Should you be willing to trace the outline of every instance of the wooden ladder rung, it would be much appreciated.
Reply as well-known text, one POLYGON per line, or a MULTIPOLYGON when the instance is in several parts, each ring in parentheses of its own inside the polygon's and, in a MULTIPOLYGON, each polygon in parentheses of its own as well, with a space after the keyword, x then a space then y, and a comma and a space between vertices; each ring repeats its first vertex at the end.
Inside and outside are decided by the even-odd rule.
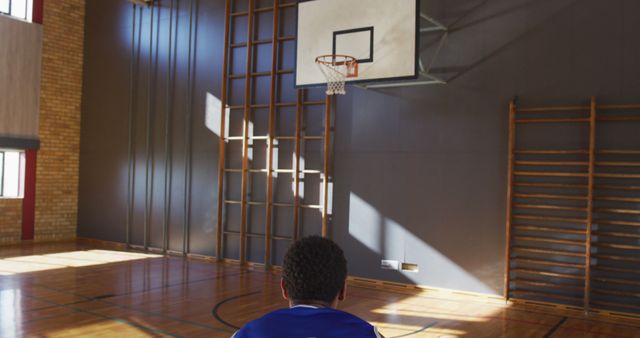
POLYGON ((537 297, 550 298, 557 299, 574 302, 578 302, 583 300, 584 299, 580 296, 574 296, 560 295, 552 293, 548 293, 537 291, 532 291, 528 290, 526 291, 518 290, 514 290, 512 291, 516 294, 527 295, 537 297))
MULTIPOLYGON (((244 234, 247 237, 260 238, 264 238, 265 236, 264 234, 248 233, 248 232, 244 234)), ((228 235, 236 236, 240 236, 241 235, 240 232, 227 230, 228 231, 224 231, 223 234, 228 235)))
POLYGON ((272 236, 271 238, 275 240, 288 241, 293 241, 293 238, 284 236, 272 236))
POLYGON ((621 261, 640 262, 640 257, 619 256, 619 255, 598 254, 593 254, 592 257, 594 257, 608 260, 621 261))
POLYGON ((604 301, 596 300, 592 300, 591 303, 592 304, 605 306, 622 308, 626 308, 636 310, 640 310, 640 306, 632 305, 621 303, 608 302, 604 301))
POLYGON ((599 121, 640 121, 640 116, 601 116, 596 119, 599 121))
POLYGON ((590 122, 590 118, 519 118, 514 121, 519 124, 524 124, 545 123, 586 123, 590 122))
POLYGON ((323 141, 324 139, 324 137, 322 136, 306 136, 302 137, 303 140, 312 141, 323 141))
POLYGON ((523 149, 519 149, 514 151, 515 154, 536 155, 566 155, 581 154, 588 155, 590 151, 582 149, 564 150, 557 150, 523 149))
POLYGON ((581 111, 587 113, 590 111, 591 106, 550 106, 549 107, 545 107, 523 108, 517 108, 517 112, 535 113, 538 112, 560 112, 577 111, 581 111))
POLYGON ((594 223, 604 225, 625 226, 640 227, 640 222, 627 221, 609 220, 599 219, 594 220, 594 223))
POLYGON ((520 225, 513 225, 514 229, 522 231, 544 232, 561 233, 570 234, 585 235, 587 230, 572 229, 557 227, 544 227, 540 226, 520 225))
POLYGON ((594 277, 591 279, 598 281, 606 283, 611 283, 625 285, 629 285, 640 286, 640 281, 636 280, 630 280, 618 278, 600 277, 594 277))
POLYGON ((595 189, 606 190, 615 190, 634 191, 640 191, 640 186, 636 186, 618 185, 595 185, 595 189))
POLYGON ((543 287, 563 289, 574 290, 579 291, 584 290, 584 286, 579 285, 575 285, 555 283, 550 283, 534 280, 524 279, 518 278, 514 278, 512 281, 513 283, 527 285, 537 287, 543 287))
MULTIPOLYGON (((305 137, 301 137, 300 139, 308 141, 319 141, 324 140, 324 137, 322 136, 303 136, 305 137)), ((296 137, 294 136, 278 136, 274 138, 278 140, 296 140, 296 137)))
MULTIPOLYGON (((323 101, 307 101, 302 103, 303 106, 324 105, 326 103, 323 101)), ((296 107, 297 105, 297 103, 293 102, 288 102, 284 103, 276 103, 276 106, 279 107, 296 107)))
POLYGON ((583 173, 561 172, 514 172, 515 177, 516 176, 523 176, 546 177, 589 177, 588 173, 583 173))
POLYGON ((593 177, 602 178, 610 178, 629 179, 638 179, 640 178, 640 174, 622 174, 602 173, 597 173, 593 175, 595 176, 593 177))
POLYGON ((518 187, 522 187, 545 188, 556 188, 577 189, 588 189, 588 185, 575 184, 557 183, 549 183, 529 182, 514 182, 514 186, 518 187))
MULTIPOLYGON (((246 204, 248 205, 263 206, 267 204, 264 202, 251 201, 247 201, 246 204)), ((227 204, 234 204, 238 205, 242 204, 242 201, 236 200, 225 200, 224 203, 227 204)))
MULTIPOLYGON (((630 233, 618 232, 602 231, 598 230, 592 232, 593 235, 605 237, 613 237, 632 238, 636 238, 640 239, 640 233, 630 233)), ((640 270, 637 271, 640 273, 640 270)))
POLYGON ((513 218, 516 219, 532 220, 541 221, 554 221, 568 223, 586 223, 587 221, 586 219, 570 218, 566 217, 552 216, 547 216, 527 215, 514 215, 513 218))
POLYGON ((616 105, 600 105, 599 104, 598 109, 607 110, 625 110, 636 109, 640 109, 640 105, 636 104, 618 104, 616 105))
POLYGON ((610 155, 640 155, 640 150, 634 149, 602 149, 604 150, 600 150, 596 151, 597 154, 610 155))
POLYGON ((562 273, 552 272, 541 270, 531 269, 527 269, 515 268, 517 269, 512 269, 513 272, 518 272, 531 275, 539 275, 551 277, 555 277, 569 279, 580 280, 584 280, 585 278, 584 276, 562 273))
POLYGON ((601 201, 606 201, 623 202, 636 203, 640 203, 640 198, 625 197, 611 196, 598 196, 600 197, 595 197, 594 200, 601 201))
POLYGON ((589 209, 582 207, 575 207, 565 206, 549 205, 527 204, 513 204, 513 208, 516 209, 533 209, 552 210, 575 211, 586 211, 589 209))
POLYGON ((567 195, 545 194, 533 194, 517 193, 513 195, 515 197, 531 199, 543 199, 566 200, 576 200, 585 201, 589 200, 587 196, 567 195))
POLYGON ((288 208, 293 207, 296 205, 292 203, 285 203, 275 202, 271 204, 275 207, 286 207, 288 208))
POLYGON ((640 246, 636 245, 621 244, 607 243, 592 243, 592 247, 593 246, 604 248, 608 248, 624 250, 640 250, 640 246))
POLYGON ((594 269, 602 271, 611 272, 618 272, 636 274, 640 274, 640 270, 636 269, 623 268, 619 267, 604 266, 600 265, 592 265, 591 268, 594 269))
MULTIPOLYGON (((269 136, 251 136, 247 137, 247 140, 251 141, 254 140, 268 140, 269 138, 269 136)), ((242 136, 231 136, 226 138, 225 139, 225 140, 232 141, 244 141, 245 138, 242 136)))
POLYGON ((544 265, 562 267, 567 267, 583 269, 585 268, 585 264, 580 264, 565 262, 561 262, 549 260, 524 258, 518 257, 514 257, 511 261, 531 264, 540 265, 544 265))
POLYGON ((558 255, 576 257, 584 257, 587 255, 584 253, 574 252, 568 251, 552 250, 537 248, 530 247, 512 246, 512 250, 513 249, 517 251, 535 253, 554 255, 558 255))
MULTIPOLYGON (((247 172, 252 173, 264 173, 268 172, 267 169, 247 169, 247 172)), ((243 169, 242 169, 231 168, 223 170, 226 172, 235 173, 242 173, 243 171, 243 169)))
POLYGON ((640 167, 640 162, 595 162, 596 167, 597 166, 603 166, 622 167, 640 167))
MULTIPOLYGON (((273 11, 273 9, 275 8, 267 6, 269 7, 263 7, 254 9, 253 12, 256 13, 260 13, 273 11)), ((236 12, 230 13, 230 16, 233 17, 246 16, 248 15, 248 11, 238 11, 240 12, 236 12)), ((295 7, 296 3, 284 3, 277 6, 281 9, 295 7)))
POLYGON ((516 241, 532 242, 545 243, 549 243, 562 244, 576 246, 586 246, 586 242, 582 241, 567 240, 548 238, 541 237, 519 236, 515 236, 511 238, 516 241))
MULTIPOLYGON (((250 74, 250 77, 263 77, 270 76, 273 74, 269 71, 266 71, 262 72, 254 72, 250 74)), ((246 78, 246 74, 230 74, 229 77, 231 79, 244 79, 246 78)), ((289 74, 293 73, 293 70, 288 69, 286 70, 279 70, 278 69, 277 74, 289 74)), ((270 106, 268 104, 264 104, 259 106, 259 108, 264 108, 270 106)), ((250 106, 253 108, 258 107, 255 105, 250 106)))
POLYGON ((515 166, 516 165, 531 166, 588 166, 589 164, 588 162, 574 161, 514 161, 515 166))
POLYGON ((603 208, 596 208, 595 207, 594 212, 608 213, 615 214, 623 214, 640 215, 640 210, 627 209, 623 209, 603 208))

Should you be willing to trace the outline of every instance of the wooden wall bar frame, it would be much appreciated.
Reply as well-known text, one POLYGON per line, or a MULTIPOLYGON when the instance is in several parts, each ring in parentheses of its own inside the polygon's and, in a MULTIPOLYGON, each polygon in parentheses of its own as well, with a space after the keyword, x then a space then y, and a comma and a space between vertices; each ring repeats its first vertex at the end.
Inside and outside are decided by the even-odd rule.
POLYGON ((305 89, 297 89, 297 99, 295 121, 295 162, 293 170, 294 197, 293 234, 293 239, 296 240, 300 237, 300 207, 301 203, 300 198, 300 172, 301 150, 301 139, 302 117, 304 107, 303 103, 305 98, 305 89))
POLYGON ((222 250, 223 225, 224 195, 224 188, 226 160, 226 126, 227 124, 225 111, 228 101, 229 69, 229 52, 231 16, 231 2, 234 0, 226 0, 225 9, 224 47, 223 60, 222 82, 221 89, 221 109, 220 120, 219 151, 218 175, 217 214, 216 237, 216 257, 220 259, 223 257, 222 250))
POLYGON ((331 120, 332 104, 331 95, 326 95, 325 102, 325 121, 324 125, 323 164, 323 175, 322 188, 323 192, 322 211, 322 237, 328 237, 328 210, 329 164, 330 159, 329 152, 330 152, 331 132, 332 127, 331 120))
POLYGON ((322 213, 322 235, 327 237, 329 220, 328 213, 330 144, 332 128, 331 106, 326 107, 325 126, 325 135, 304 135, 308 127, 305 123, 306 106, 319 106, 330 102, 328 98, 305 101, 310 93, 310 89, 295 89, 296 102, 279 102, 279 90, 283 90, 279 84, 280 76, 293 75, 293 70, 281 68, 279 56, 284 48, 281 43, 296 39, 290 36, 279 36, 284 29, 280 27, 283 15, 283 9, 295 9, 295 3, 284 3, 280 0, 275 0, 269 7, 256 8, 257 0, 248 0, 248 10, 234 13, 234 0, 226 0, 226 9, 221 104, 223 111, 220 118, 221 132, 219 145, 217 221, 216 228, 216 258, 229 261, 225 256, 225 236, 240 237, 240 251, 238 263, 258 265, 270 270, 274 262, 273 256, 275 241, 286 241, 295 240, 301 237, 303 216, 302 209, 313 209, 322 213), (301 197, 304 174, 324 174, 326 178, 322 183, 321 192, 325 197, 315 205, 306 204, 301 197), (302 168, 305 141, 324 141, 325 152, 323 158, 324 164, 322 168, 302 168), (274 158, 278 141, 294 141, 293 168, 278 169, 274 158), (295 108, 295 135, 277 135, 278 109, 286 107, 295 108), (292 208, 294 213, 291 237, 276 235, 276 207, 292 208), (276 173, 291 173, 293 202, 283 203, 276 201, 276 173), (250 143, 256 140, 266 141, 266 168, 251 168, 249 157, 250 143), (250 125, 254 109, 268 109, 269 118, 266 135, 251 135, 250 125), (249 174, 262 173, 266 174, 265 201, 252 200, 248 193, 251 180, 249 174), (267 71, 253 70, 256 64, 254 46, 271 44, 271 69, 267 71), (271 11, 273 27, 270 39, 256 40, 258 14, 271 11), (270 88, 268 102, 252 102, 256 90, 254 80, 258 77, 270 77, 270 88), (227 142, 242 142, 242 168, 226 168, 230 155, 227 142), (256 233, 250 225, 254 225, 254 216, 250 216, 250 206, 265 206, 264 234, 256 233), (230 188, 226 173, 242 174, 240 191, 241 197, 233 200, 225 198, 230 188), (248 255, 256 252, 249 247, 249 239, 259 239, 264 240, 264 263, 249 262, 248 255), (245 100, 241 104, 229 105, 231 80, 245 80, 244 93, 238 90, 238 99, 242 94, 245 100), (233 56, 233 48, 247 48, 246 59, 240 60, 247 65, 242 74, 232 72, 233 56), (240 221, 239 230, 227 230, 228 205, 240 206, 240 221), (234 111, 243 111, 242 135, 226 135, 234 111), (246 42, 233 42, 235 27, 247 25, 246 42), (234 23, 234 18, 242 16, 248 18, 234 23), (226 116, 226 110, 231 111, 231 116, 226 116))
POLYGON ((598 105, 595 97, 591 97, 589 105, 520 108, 511 100, 509 107, 509 147, 506 225, 506 251, 504 297, 508 300, 521 298, 528 302, 546 302, 538 298, 549 299, 561 306, 570 306, 588 313, 614 312, 624 308, 632 316, 640 313, 640 307, 631 304, 626 298, 637 295, 637 291, 612 289, 608 284, 640 288, 640 283, 619 275, 603 275, 602 273, 640 274, 640 270, 632 264, 640 262, 636 254, 640 246, 617 241, 621 239, 633 240, 640 237, 637 231, 640 223, 634 220, 614 218, 613 215, 635 216, 640 214, 636 206, 599 206, 596 202, 617 203, 635 203, 640 200, 640 196, 630 195, 640 190, 640 186, 632 181, 626 185, 605 180, 640 180, 640 173, 629 171, 638 168, 639 159, 626 157, 640 155, 637 142, 626 147, 634 149, 599 149, 598 144, 603 136, 596 133, 599 123, 634 123, 640 121, 640 105, 631 104, 617 105, 598 105), (589 127, 586 149, 517 149, 516 144, 516 127, 530 123, 583 124, 589 127), (534 248, 511 243, 515 241, 551 245, 583 246, 584 250, 544 247, 534 248), (530 214, 530 210, 547 210, 579 212, 582 216, 530 214), (544 279, 544 277, 580 281, 580 284, 570 284, 544 279), (588 156, 588 161, 572 159, 557 160, 558 156, 588 156), (522 189, 554 189, 554 192, 532 192, 519 190, 514 194, 515 187, 522 189), (557 166, 580 167, 580 172, 558 171, 557 166), (594 193, 596 190, 626 191, 626 195, 594 193), (577 269, 569 273, 547 271, 550 267, 577 269), (527 156, 552 156, 552 160, 523 160, 527 156), (540 279, 532 282, 516 274, 534 275, 540 279), (520 254, 550 255, 548 258, 529 258, 520 254), (536 198, 537 202, 514 202, 515 198, 521 199, 536 198), (608 229, 601 226, 631 227, 627 230, 618 228, 608 229), (599 155, 619 157, 615 159, 599 159, 599 155), (578 206, 555 204, 561 203, 585 203, 578 206), (587 118, 575 117, 577 113, 589 114, 587 118), (592 248, 617 250, 613 252, 600 250, 592 252, 592 248), (532 264, 540 268, 524 267, 520 264, 532 264), (563 113, 573 113, 571 118, 562 117, 563 113), (526 170, 520 169, 521 165, 535 168, 526 170), (580 236, 581 239, 569 238, 563 236, 580 236), (559 260, 551 255, 558 255, 565 258, 559 260), (615 297, 603 300, 602 295, 615 297), (520 113, 526 114, 526 118, 519 118, 520 113), (557 179, 548 182, 539 179, 557 179), (553 118, 547 118, 550 113, 554 114, 553 118), (574 181, 557 181, 567 179, 574 181), (529 224, 520 221, 536 223, 529 224))
POLYGON ((279 33, 279 19, 280 17, 279 0, 273 0, 273 17, 272 40, 272 56, 269 111, 268 126, 267 157, 267 178, 266 201, 265 228, 265 242, 264 259, 265 269, 269 269, 271 265, 271 252, 272 230, 273 206, 273 150, 275 138, 276 98, 277 85, 276 81, 278 76, 278 57, 279 43, 278 39, 279 33))
POLYGON ((240 251, 239 255, 241 265, 246 263, 247 224, 248 202, 247 196, 249 183, 248 176, 250 167, 249 158, 250 127, 252 96, 252 82, 253 56, 254 14, 254 0, 248 0, 248 11, 247 46, 245 84, 245 96, 244 101, 243 124, 242 166, 241 203, 240 246, 239 244, 240 251))
POLYGON ((585 264, 585 280, 584 303, 585 311, 589 311, 590 306, 591 286, 591 240, 593 224, 593 213, 594 191, 595 158, 596 132, 597 115, 596 104, 596 98, 592 96, 590 107, 589 140, 589 145, 588 188, 587 211, 586 233, 585 264))
POLYGON ((513 199, 513 183, 514 177, 513 173, 515 157, 515 130, 516 126, 515 121, 516 105, 515 98, 509 104, 509 119, 508 142, 508 165, 507 178, 508 182, 507 186, 506 209, 506 228, 505 239, 506 243, 505 250, 505 264, 504 287, 503 295, 505 299, 509 299, 509 287, 511 243, 512 216, 511 218, 513 199))

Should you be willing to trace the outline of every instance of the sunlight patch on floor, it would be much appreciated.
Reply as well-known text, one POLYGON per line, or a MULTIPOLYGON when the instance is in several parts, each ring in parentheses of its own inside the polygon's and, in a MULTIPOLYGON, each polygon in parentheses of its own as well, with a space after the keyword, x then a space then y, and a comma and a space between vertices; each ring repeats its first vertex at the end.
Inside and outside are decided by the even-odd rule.
POLYGON ((164 257, 160 255, 105 250, 87 250, 85 251, 77 251, 38 255, 22 256, 0 259, 0 276, 8 276, 18 274, 64 268, 90 266, 144 259, 157 258, 164 257))
POLYGON ((453 313, 440 312, 422 311, 404 310, 386 309, 376 309, 371 312, 378 314, 391 315, 407 316, 416 317, 422 317, 436 319, 454 320, 458 321, 475 322, 485 322, 489 319, 486 318, 475 316, 464 315, 453 313))
POLYGON ((97 337, 96 333, 103 332, 110 332, 112 333, 117 332, 120 337, 158 337, 162 335, 151 332, 146 332, 144 329, 129 325, 122 321, 110 320, 100 320, 96 322, 85 324, 85 325, 63 328, 46 332, 46 337, 97 337))
POLYGON ((372 325, 376 326, 385 337, 393 337, 406 335, 410 335, 412 337, 438 337, 442 335, 446 335, 449 337, 456 337, 468 335, 468 332, 463 330, 440 328, 433 328, 423 329, 425 328, 417 325, 411 325, 390 323, 378 322, 371 322, 372 325))

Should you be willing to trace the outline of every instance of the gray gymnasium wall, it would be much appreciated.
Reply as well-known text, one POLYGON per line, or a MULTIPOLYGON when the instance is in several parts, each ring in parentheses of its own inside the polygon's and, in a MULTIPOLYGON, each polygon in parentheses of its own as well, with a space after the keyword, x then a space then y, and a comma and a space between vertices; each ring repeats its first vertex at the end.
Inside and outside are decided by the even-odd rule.
MULTIPOLYGON (((219 96, 222 56, 224 9, 224 1, 193 1, 195 15, 190 15, 190 0, 173 1, 175 7, 171 50, 168 36, 170 29, 169 0, 163 0, 159 26, 158 13, 154 10, 153 38, 150 37, 150 11, 146 9, 137 12, 134 56, 135 62, 133 82, 136 99, 133 103, 133 151, 132 156, 134 185, 131 237, 131 244, 144 245, 144 224, 148 224, 149 246, 159 248, 163 246, 163 218, 168 210, 169 250, 182 251, 185 220, 191 223, 188 235, 192 253, 214 255, 215 239, 218 137, 204 126, 207 92, 219 96), (167 182, 170 193, 165 195, 165 172, 168 168, 171 173, 167 182), (168 79, 169 55, 171 55, 171 80, 168 79), (184 185, 191 179, 190 192, 184 185)), ((81 181, 79 204, 79 236, 125 242, 127 217, 129 145, 130 61, 132 53, 132 6, 128 1, 94 0, 87 2, 85 74, 84 79, 81 154, 81 181)))
MULTIPOLYGON (((517 94, 522 105, 583 103, 593 94, 603 103, 640 102, 640 22, 635 16, 640 10, 640 2, 633 0, 423 0, 424 11, 451 27, 448 41, 434 67, 436 73, 450 81, 447 85, 379 90, 350 89, 347 96, 338 98, 335 123, 332 237, 344 247, 350 262, 351 275, 464 290, 500 294, 503 286, 505 204, 507 152, 507 102, 517 94), (379 270, 381 257, 419 264, 419 273, 403 273, 379 270)), ((127 184, 127 126, 131 17, 130 7, 126 1, 94 0, 87 2, 79 223, 79 236, 125 242, 127 184)), ((217 138, 203 126, 205 93, 220 94, 224 0, 199 1, 194 41, 193 114, 191 133, 186 134, 186 114, 189 16, 188 1, 181 0, 172 131, 169 138, 173 150, 170 249, 182 251, 182 226, 184 219, 185 143, 192 140, 190 211, 190 251, 210 255, 215 252, 214 239, 217 178, 217 138)), ((164 112, 151 122, 150 135, 156 146, 148 151, 154 179, 152 191, 145 186, 147 164, 145 99, 149 70, 145 62, 141 62, 136 84, 141 98, 137 104, 136 137, 136 186, 134 224, 144 223, 145 200, 153 202, 150 224, 152 246, 161 246, 160 230, 164 207, 164 112)), ((166 61, 160 52, 156 86, 165 88, 166 61)), ((133 242, 141 244, 142 232, 138 225, 131 234, 133 242)), ((149 21, 142 21, 142 41, 148 32, 149 21)), ((168 19, 161 22, 161 39, 168 29, 168 19)), ((166 42, 159 43, 160 51, 167 49, 166 42)), ((158 103, 166 99, 165 95, 157 95, 158 103)), ((143 45, 141 57, 149 57, 143 45)), ((428 56, 434 48, 425 48, 428 56)))

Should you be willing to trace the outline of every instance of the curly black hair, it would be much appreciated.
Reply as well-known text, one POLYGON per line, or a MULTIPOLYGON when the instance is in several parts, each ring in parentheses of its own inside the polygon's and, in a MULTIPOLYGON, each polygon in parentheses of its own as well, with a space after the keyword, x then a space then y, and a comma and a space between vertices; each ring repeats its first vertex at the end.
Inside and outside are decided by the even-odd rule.
POLYGON ((295 303, 307 301, 321 301, 329 304, 334 301, 344 286, 347 274, 347 263, 342 249, 333 241, 317 236, 309 236, 301 239, 293 243, 288 250, 284 258, 282 277, 290 299, 295 303))

